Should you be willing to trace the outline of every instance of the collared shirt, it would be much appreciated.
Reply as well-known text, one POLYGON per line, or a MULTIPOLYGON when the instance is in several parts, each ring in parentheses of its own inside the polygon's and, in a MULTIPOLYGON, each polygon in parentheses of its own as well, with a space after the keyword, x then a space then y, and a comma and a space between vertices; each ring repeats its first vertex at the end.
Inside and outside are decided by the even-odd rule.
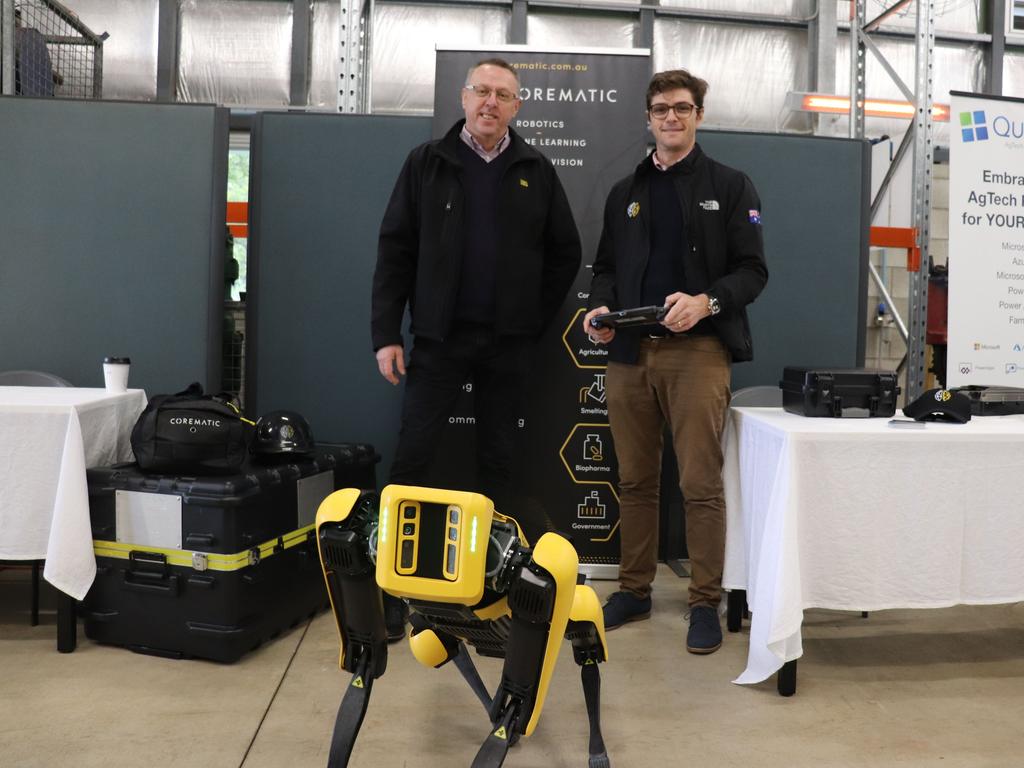
POLYGON ((483 148, 477 140, 472 135, 464 125, 460 133, 460 137, 464 143, 468 146, 480 157, 485 161, 489 163, 498 157, 501 153, 507 149, 510 144, 510 135, 508 131, 496 144, 494 148, 489 151, 483 148))
POLYGON ((690 151, 685 155, 669 165, 661 162, 656 151, 652 154, 652 160, 655 168, 661 171, 667 171, 671 166, 687 158, 692 151, 692 147, 690 151))

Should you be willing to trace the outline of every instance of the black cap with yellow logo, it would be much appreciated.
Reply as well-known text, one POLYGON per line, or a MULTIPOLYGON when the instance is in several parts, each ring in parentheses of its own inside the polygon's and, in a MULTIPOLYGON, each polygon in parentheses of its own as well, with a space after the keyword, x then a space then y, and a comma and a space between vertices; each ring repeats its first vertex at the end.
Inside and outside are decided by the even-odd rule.
POLYGON ((903 414, 918 421, 946 421, 958 423, 967 423, 971 418, 971 401, 966 395, 948 390, 936 388, 926 391, 915 400, 903 408, 903 414))

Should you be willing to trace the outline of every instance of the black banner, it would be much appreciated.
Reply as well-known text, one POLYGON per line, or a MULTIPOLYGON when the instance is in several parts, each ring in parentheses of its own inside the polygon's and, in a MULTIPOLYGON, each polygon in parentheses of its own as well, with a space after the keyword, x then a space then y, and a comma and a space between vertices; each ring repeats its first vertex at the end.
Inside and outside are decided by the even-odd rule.
MULTIPOLYGON (((583 563, 616 565, 619 561, 617 473, 605 402, 604 373, 607 351, 591 342, 580 327, 587 300, 593 260, 601 230, 604 202, 612 185, 633 170, 645 154, 645 93, 650 71, 648 50, 582 49, 548 52, 510 46, 483 50, 437 50, 433 135, 442 137, 463 114, 459 96, 469 68, 482 59, 501 56, 519 70, 522 104, 510 127, 552 161, 566 190, 583 243, 583 267, 552 327, 548 329, 538 348, 530 391, 525 393, 516 477, 522 506, 516 510, 498 510, 519 518, 534 537, 539 519, 548 527, 570 535, 583 563)), ((454 487, 466 482, 467 470, 473 466, 472 411, 469 395, 473 382, 466 383, 467 396, 459 404, 440 452, 440 476, 454 487)))

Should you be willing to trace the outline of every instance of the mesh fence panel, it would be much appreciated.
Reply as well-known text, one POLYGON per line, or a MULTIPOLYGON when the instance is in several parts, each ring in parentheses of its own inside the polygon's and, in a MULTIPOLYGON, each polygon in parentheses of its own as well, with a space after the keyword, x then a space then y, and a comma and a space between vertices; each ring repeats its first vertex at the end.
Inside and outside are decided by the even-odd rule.
POLYGON ((103 40, 82 23, 73 12, 53 0, 15 0, 15 92, 23 95, 74 98, 100 98, 102 94, 102 54, 103 40))

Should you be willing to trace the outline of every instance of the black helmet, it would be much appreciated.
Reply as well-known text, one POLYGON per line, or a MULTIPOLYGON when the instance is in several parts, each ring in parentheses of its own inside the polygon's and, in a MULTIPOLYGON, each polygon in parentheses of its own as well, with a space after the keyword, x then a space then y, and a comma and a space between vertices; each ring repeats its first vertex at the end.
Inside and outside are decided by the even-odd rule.
POLYGON ((311 452, 315 444, 311 429, 303 416, 293 411, 280 410, 261 415, 256 424, 256 433, 253 445, 253 452, 258 455, 268 456, 282 454, 303 454, 311 452))

